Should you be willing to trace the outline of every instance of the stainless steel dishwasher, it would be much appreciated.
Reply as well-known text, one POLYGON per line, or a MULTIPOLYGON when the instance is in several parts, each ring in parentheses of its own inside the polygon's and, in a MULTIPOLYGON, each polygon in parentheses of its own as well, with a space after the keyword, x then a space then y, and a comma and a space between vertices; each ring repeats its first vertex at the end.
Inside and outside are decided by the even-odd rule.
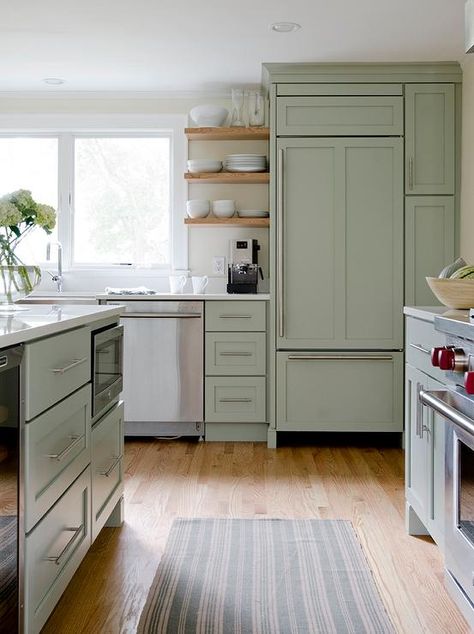
POLYGON ((200 436, 204 434, 203 412, 203 302, 146 300, 107 301, 107 304, 119 304, 126 307, 121 319, 124 329, 124 366, 123 387, 125 436, 170 436, 195 435, 200 436))

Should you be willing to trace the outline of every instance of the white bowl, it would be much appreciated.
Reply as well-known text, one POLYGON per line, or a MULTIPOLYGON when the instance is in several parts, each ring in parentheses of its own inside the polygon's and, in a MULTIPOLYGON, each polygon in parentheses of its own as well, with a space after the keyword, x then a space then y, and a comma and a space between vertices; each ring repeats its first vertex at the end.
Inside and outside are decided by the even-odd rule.
POLYGON ((226 212, 235 212, 235 200, 216 200, 212 202, 212 208, 213 212, 219 211, 226 212))
POLYGON ((213 209, 213 212, 216 217, 221 218, 229 218, 233 217, 235 213, 235 209, 213 209))
POLYGON ((223 107, 210 104, 206 105, 200 105, 193 108, 190 112, 190 117, 198 127, 221 127, 225 122, 229 113, 227 109, 223 107))
POLYGON ((190 218, 204 218, 208 216, 210 212, 210 202, 207 200, 192 199, 194 200, 188 200, 186 204, 186 209, 187 213, 190 218))
POLYGON ((222 162, 215 160, 189 160, 187 163, 188 171, 191 173, 200 173, 211 172, 209 173, 220 172, 222 169, 222 162))

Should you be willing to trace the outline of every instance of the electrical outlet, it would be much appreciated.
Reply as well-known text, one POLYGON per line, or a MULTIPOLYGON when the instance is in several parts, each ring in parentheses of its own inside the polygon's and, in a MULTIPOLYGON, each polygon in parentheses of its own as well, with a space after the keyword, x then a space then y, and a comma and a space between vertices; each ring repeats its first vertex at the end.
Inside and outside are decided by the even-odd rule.
POLYGON ((213 274, 218 275, 224 275, 225 273, 225 256, 214 256, 212 259, 212 268, 213 274))

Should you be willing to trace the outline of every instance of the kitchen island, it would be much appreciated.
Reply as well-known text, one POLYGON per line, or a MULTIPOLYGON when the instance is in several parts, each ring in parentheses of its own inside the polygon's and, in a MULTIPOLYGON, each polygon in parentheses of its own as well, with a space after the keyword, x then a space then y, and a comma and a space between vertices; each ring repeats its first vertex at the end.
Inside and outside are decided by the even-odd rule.
POLYGON ((116 327, 121 313, 120 307, 66 305, 24 306, 18 311, 4 311, 0 316, 0 518, 2 557, 10 565, 0 567, 0 612, 3 623, 9 622, 9 631, 30 634, 40 631, 98 533, 105 524, 117 526, 123 522, 123 407, 117 397, 109 402, 99 418, 92 420, 91 413, 94 381, 92 341, 93 333, 116 327))

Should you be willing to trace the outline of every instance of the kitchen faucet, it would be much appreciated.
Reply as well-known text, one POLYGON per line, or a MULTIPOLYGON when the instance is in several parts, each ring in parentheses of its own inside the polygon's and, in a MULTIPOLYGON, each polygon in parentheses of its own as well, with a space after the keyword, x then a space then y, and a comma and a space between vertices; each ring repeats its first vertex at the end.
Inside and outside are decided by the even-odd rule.
POLYGON ((62 244, 58 241, 50 241, 47 245, 46 254, 46 258, 49 262, 51 255, 51 246, 53 245, 57 246, 57 274, 51 274, 52 281, 56 283, 58 293, 61 293, 63 290, 63 281, 62 258, 62 244))

